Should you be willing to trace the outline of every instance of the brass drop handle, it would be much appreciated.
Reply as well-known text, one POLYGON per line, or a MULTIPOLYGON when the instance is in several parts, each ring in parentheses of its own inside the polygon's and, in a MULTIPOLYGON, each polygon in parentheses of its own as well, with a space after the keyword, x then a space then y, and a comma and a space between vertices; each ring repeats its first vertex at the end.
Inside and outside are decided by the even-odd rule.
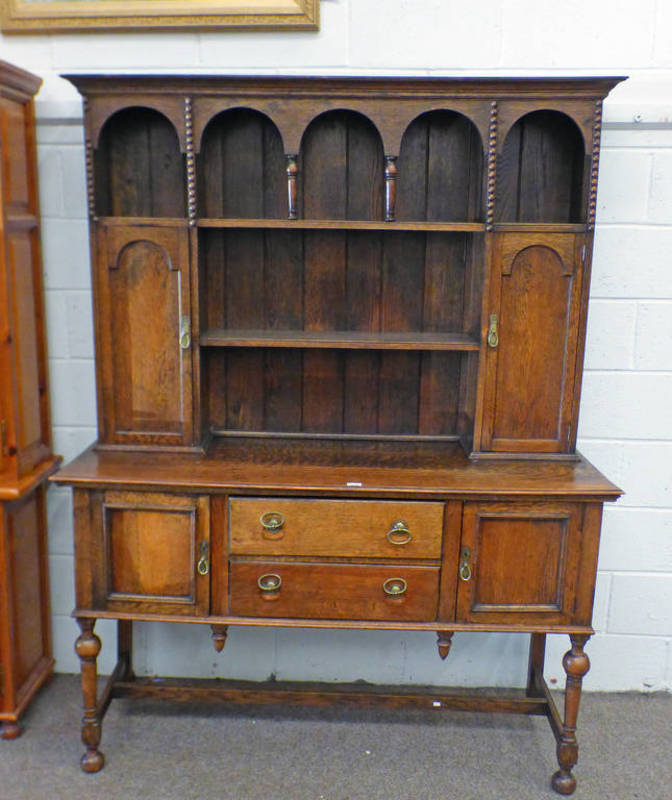
POLYGON ((267 595, 271 593, 277 593, 283 583, 280 575, 275 573, 265 573, 258 578, 257 583, 259 590, 267 595))
POLYGON ((280 512, 270 511, 262 514, 259 521, 267 534, 277 534, 283 526, 285 522, 285 518, 280 512))
POLYGON ((204 576, 208 574, 210 565, 209 562, 209 546, 207 541, 202 541, 199 547, 200 557, 197 564, 197 571, 200 575, 204 576))
POLYGON ((465 582, 470 580, 472 576, 471 567, 470 565, 471 551, 468 546, 464 546, 461 551, 460 561, 458 573, 461 580, 465 581, 465 582))
POLYGON ((401 520, 397 520, 386 534, 386 537, 389 543, 393 545, 405 545, 411 542, 412 536, 406 523, 401 520))
POLYGON ((407 583, 405 579, 398 577, 392 577, 385 580, 382 585, 383 590, 386 595, 390 597, 400 597, 407 591, 407 583))
POLYGON ((181 316, 180 328, 179 343, 181 349, 184 350, 189 349, 191 344, 190 325, 190 318, 187 316, 181 316))
POLYGON ((490 348, 497 348, 499 342, 498 331, 498 316, 495 314, 491 314, 489 318, 489 326, 487 338, 487 343, 490 348))

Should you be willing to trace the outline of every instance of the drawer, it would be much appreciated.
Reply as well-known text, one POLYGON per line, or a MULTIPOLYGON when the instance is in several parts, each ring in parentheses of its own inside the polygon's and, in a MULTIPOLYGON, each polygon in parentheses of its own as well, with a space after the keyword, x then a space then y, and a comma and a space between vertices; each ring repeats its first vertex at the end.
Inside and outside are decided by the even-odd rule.
POLYGON ((385 620, 428 621, 436 619, 438 602, 439 568, 420 566, 331 564, 272 562, 231 562, 230 570, 231 614, 241 616, 291 618, 385 620))
POLYGON ((409 502, 342 500, 232 498, 230 502, 230 553, 242 555, 352 557, 376 557, 400 559, 417 558, 440 559, 443 521, 443 504, 436 502, 409 502))

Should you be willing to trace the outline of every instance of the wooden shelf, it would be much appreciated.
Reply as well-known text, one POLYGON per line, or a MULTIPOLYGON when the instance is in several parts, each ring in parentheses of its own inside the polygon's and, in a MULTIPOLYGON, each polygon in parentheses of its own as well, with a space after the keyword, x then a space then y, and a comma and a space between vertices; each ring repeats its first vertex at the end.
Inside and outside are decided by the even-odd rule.
POLYGON ((95 219, 99 224, 108 227, 126 226, 135 227, 156 227, 185 228, 189 226, 189 221, 182 217, 162 217, 158 216, 154 217, 148 216, 100 216, 95 219))
MULTIPOLYGON (((483 222, 427 221, 399 221, 387 222, 380 220, 312 219, 302 219, 292 220, 281 218, 203 218, 197 220, 197 227, 205 229, 248 229, 353 230, 406 231, 427 232, 485 232, 485 226, 483 222)), ((587 227, 585 223, 499 222, 494 224, 494 232, 555 233, 583 233, 587 227)), ((188 227, 189 223, 187 219, 179 217, 100 216, 96 219, 100 225, 112 226, 188 227)))
POLYGON ((250 347, 379 350, 430 350, 453 351, 479 351, 479 342, 466 334, 437 332, 381 332, 347 331, 272 330, 210 329, 200 335, 200 346, 213 347, 250 347))
POLYGON ((229 228, 322 230, 369 230, 392 231, 414 231, 421 232, 432 231, 455 232, 482 232, 486 229, 483 222, 448 222, 404 221, 387 222, 380 220, 315 219, 299 219, 295 220, 281 219, 209 218, 204 218, 197 221, 197 226, 201 228, 229 228))
POLYGON ((583 233, 586 229, 586 223, 548 223, 540 222, 536 223, 520 222, 500 222, 494 224, 494 232, 501 232, 536 233, 583 233))

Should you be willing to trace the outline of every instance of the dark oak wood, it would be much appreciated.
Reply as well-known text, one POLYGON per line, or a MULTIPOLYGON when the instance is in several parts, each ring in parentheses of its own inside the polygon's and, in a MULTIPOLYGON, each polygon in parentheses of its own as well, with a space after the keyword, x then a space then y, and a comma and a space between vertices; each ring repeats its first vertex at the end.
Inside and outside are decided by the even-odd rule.
POLYGON ((212 329, 203 332, 200 337, 201 346, 218 347, 237 347, 320 348, 358 350, 428 350, 468 351, 479 352, 480 344, 468 335, 460 333, 422 332, 410 334, 393 331, 387 332, 345 331, 243 330, 212 329))
MULTIPOLYGON (((323 219, 311 219, 299 218, 288 221, 284 220, 247 218, 203 218, 198 221, 198 227, 208 229, 275 229, 298 230, 361 230, 384 231, 407 231, 466 232, 481 232, 485 229, 483 223, 451 221, 441 222, 421 221, 394 221, 323 219)), ((105 220, 106 225, 119 224, 119 221, 110 218, 105 220)), ((570 226, 575 229, 584 230, 583 226, 570 226)), ((137 218, 135 224, 143 224, 137 218)))
POLYGON ((0 738, 13 740, 23 732, 19 717, 42 684, 49 680, 53 671, 47 554, 46 479, 57 469, 61 459, 53 455, 51 439, 37 175, 34 99, 42 80, 31 74, 0 60, 0 738))
POLYGON ((137 107, 118 111, 106 121, 95 152, 96 210, 100 216, 143 217, 179 217, 185 215, 185 176, 177 134, 170 120, 157 110, 137 107))
MULTIPOLYGON (((558 741, 557 792, 572 791, 580 677, 588 667, 581 648, 591 629, 602 505, 621 493, 575 451, 592 247, 602 100, 618 79, 480 79, 73 76, 84 97, 93 254, 100 440, 56 478, 74 488, 77 619, 85 706, 85 770, 100 769, 100 721, 113 696, 144 696, 257 702, 372 703, 545 714, 558 741), (526 691, 514 697, 323 687, 133 680, 131 626, 135 619, 208 625, 216 652, 223 651, 230 625, 435 631, 439 657, 447 658, 455 631, 517 631, 531 634, 526 691), (544 681, 545 635, 553 631, 572 635, 564 719, 544 681), (99 699, 95 694, 96 617, 119 620, 119 663, 99 699)), ((17 217, 17 232, 30 230, 24 214, 17 217)))

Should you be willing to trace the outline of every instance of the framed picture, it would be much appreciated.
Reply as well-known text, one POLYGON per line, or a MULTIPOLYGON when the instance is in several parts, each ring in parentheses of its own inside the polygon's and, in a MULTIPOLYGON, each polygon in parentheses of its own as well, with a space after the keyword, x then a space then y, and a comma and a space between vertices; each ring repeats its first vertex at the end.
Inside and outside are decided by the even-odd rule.
POLYGON ((69 32, 103 30, 108 31, 136 29, 144 30, 179 29, 255 29, 260 28, 317 30, 319 26, 319 0, 0 0, 0 28, 3 33, 69 32))

